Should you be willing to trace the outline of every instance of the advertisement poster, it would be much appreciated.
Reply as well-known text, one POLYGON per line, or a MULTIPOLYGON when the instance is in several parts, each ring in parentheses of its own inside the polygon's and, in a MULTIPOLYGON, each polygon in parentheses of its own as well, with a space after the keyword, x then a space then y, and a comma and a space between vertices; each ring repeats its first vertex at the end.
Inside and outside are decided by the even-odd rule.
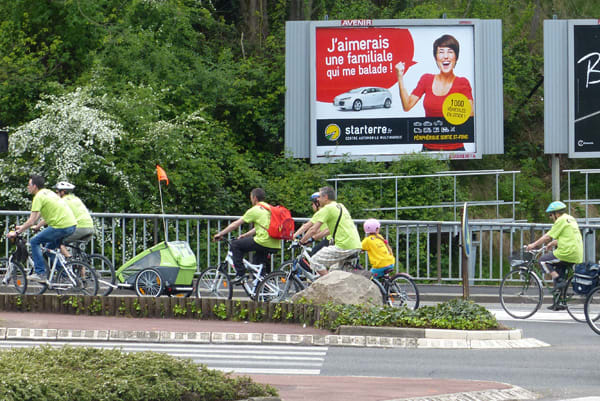
POLYGON ((600 101, 600 25, 577 25, 573 27, 574 49, 574 79, 573 91, 574 100, 573 138, 572 148, 576 156, 590 156, 597 157, 600 149, 600 101))
POLYGON ((317 27, 315 34, 315 77, 313 98, 315 121, 313 141, 316 146, 317 157, 349 155, 370 156, 391 156, 415 153, 429 153, 437 157, 458 158, 475 158, 477 149, 474 128, 476 105, 474 82, 474 29, 472 25, 463 25, 392 27, 317 27))

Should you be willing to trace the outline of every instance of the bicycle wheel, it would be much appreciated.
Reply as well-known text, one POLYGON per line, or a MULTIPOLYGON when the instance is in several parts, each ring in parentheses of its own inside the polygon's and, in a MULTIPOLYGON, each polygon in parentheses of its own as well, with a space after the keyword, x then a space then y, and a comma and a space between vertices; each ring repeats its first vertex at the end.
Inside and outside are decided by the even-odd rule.
POLYGON ((386 290, 383 285, 380 281, 373 277, 370 278, 370 279, 372 283, 376 285, 378 288, 382 297, 382 304, 387 306, 388 302, 388 298, 389 298, 386 290))
POLYGON ((208 269, 202 273, 198 279, 197 286, 197 290, 196 294, 198 298, 208 298, 231 299, 233 294, 232 287, 228 275, 220 268, 213 268, 208 269))
POLYGON ((408 276, 399 272, 391 278, 389 287, 387 293, 388 303, 394 307, 406 307, 415 311, 419 306, 420 300, 419 291, 413 280, 408 276))
POLYGON ((600 335, 600 287, 595 287, 587 296, 584 305, 584 310, 585 318, 589 326, 595 333, 600 335))
POLYGON ((116 283, 116 278, 114 265, 110 261, 109 259, 102 255, 98 254, 92 254, 87 256, 87 261, 94 269, 97 275, 99 284, 98 295, 103 296, 108 296, 113 290, 116 283))
POLYGON ((98 281, 98 277, 95 269, 85 262, 79 261, 68 262, 66 267, 71 269, 75 275, 77 282, 76 291, 83 295, 96 296, 98 293, 99 286, 98 281))
POLYGON ((59 268, 52 284, 58 294, 67 295, 86 295, 93 296, 97 295, 98 289, 98 282, 95 270, 87 263, 80 261, 69 261, 64 268, 59 268))
POLYGON ((289 299, 298 292, 304 289, 304 286, 298 278, 294 276, 288 278, 289 274, 282 271, 276 271, 267 275, 257 287, 256 294, 256 300, 260 302, 281 302, 289 299))
POLYGON ((566 304, 568 313, 575 321, 580 322, 585 322, 586 320, 584 310, 585 303, 586 299, 586 295, 578 294, 574 292, 572 284, 572 277, 567 280, 567 284, 562 295, 563 299, 562 299, 566 304))
POLYGON ((6 258, 0 258, 0 277, 2 277, 2 284, 8 287, 6 289, 10 293, 25 294, 27 287, 27 281, 24 269, 20 263, 14 261, 10 261, 6 258))
POLYGON ((501 304, 504 310, 511 316, 518 319, 525 319, 536 313, 542 305, 543 297, 542 287, 540 281, 535 274, 530 271, 523 269, 514 269, 505 275, 501 282, 499 291, 501 304))
MULTIPOLYGON (((294 260, 287 260, 289 261, 284 261, 280 266, 278 270, 283 272, 287 274, 293 268, 294 260)), ((297 273, 295 277, 302 283, 304 289, 305 288, 309 285, 309 282, 307 278, 304 274, 298 273, 297 273)), ((303 270, 299 269, 298 269, 299 272, 303 270)))
POLYGON ((134 283, 136 294, 141 297, 159 297, 162 293, 164 289, 164 282, 158 270, 154 268, 145 268, 138 273, 135 279, 134 283))

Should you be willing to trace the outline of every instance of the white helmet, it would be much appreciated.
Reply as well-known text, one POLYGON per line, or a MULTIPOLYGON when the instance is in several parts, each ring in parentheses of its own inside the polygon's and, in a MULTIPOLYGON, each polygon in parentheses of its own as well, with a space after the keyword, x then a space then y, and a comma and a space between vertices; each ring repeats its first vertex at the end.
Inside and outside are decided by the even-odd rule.
POLYGON ((70 191, 74 189, 75 187, 74 185, 66 181, 61 181, 57 183, 53 188, 57 190, 63 190, 70 191))

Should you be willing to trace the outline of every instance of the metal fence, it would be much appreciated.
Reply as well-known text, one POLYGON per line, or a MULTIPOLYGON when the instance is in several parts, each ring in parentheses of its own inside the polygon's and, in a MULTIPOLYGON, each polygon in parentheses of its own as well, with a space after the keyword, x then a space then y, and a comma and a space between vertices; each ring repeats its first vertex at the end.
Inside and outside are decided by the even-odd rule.
MULTIPOLYGON (((90 251, 107 256, 117 268, 131 258, 163 239, 172 240, 186 240, 195 252, 198 263, 198 272, 217 264, 225 258, 227 251, 226 243, 212 241, 212 236, 240 216, 128 214, 94 213, 96 234, 90 245, 90 251)), ((423 221, 381 220, 382 227, 381 232, 390 242, 397 258, 397 271, 406 271, 420 282, 458 282, 461 278, 462 263, 461 252, 462 237, 460 221, 423 221)), ((550 224, 511 223, 499 221, 473 221, 469 224, 473 249, 469 262, 470 280, 472 284, 497 284, 508 270, 511 255, 549 230, 550 224)), ((589 261, 596 261, 597 232, 600 226, 581 222, 580 227, 584 236, 585 258, 589 261)), ((24 223, 29 213, 21 211, 0 211, 0 232, 6 232, 11 225, 24 223)), ((284 242, 280 252, 271 259, 272 267, 276 268, 284 261, 293 256, 284 242)), ((9 242, 5 241, 4 252, 0 252, 0 256, 7 256, 10 250, 9 242)), ((295 219, 298 224, 305 223, 305 219, 295 219)), ((356 220, 357 224, 362 227, 363 220, 356 220)))

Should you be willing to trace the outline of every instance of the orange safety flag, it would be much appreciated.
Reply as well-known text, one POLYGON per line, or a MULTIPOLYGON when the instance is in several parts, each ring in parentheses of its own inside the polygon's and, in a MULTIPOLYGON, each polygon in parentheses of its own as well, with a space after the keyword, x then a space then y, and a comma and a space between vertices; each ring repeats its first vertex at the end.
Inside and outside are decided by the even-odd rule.
POLYGON ((158 179, 159 183, 161 181, 166 181, 167 186, 169 183, 169 181, 166 172, 157 164, 156 166, 158 179))

